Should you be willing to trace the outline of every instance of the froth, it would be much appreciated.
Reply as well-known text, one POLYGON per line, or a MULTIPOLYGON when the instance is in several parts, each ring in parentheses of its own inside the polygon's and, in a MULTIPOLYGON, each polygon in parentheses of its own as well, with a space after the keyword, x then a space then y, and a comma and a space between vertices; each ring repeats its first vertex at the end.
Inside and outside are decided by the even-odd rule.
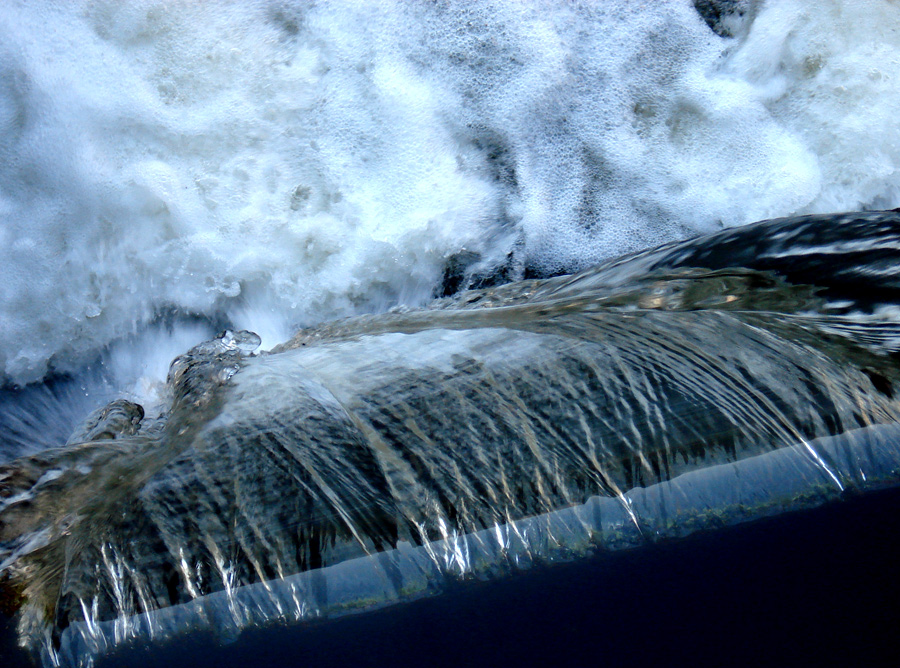
POLYGON ((460 259, 488 273, 515 252, 538 273, 574 269, 616 254, 701 231, 792 213, 898 204, 900 132, 894 125, 900 99, 892 80, 898 7, 884 0, 824 4, 820 7, 792 1, 765 4, 732 40, 714 34, 687 0, 648 3, 608 2, 585 6, 540 3, 305 3, 269 1, 208 3, 96 2, 35 8, 34 3, 5 3, 0 20, 0 370, 7 382, 23 383, 75 368, 108 346, 126 346, 159 317, 198 316, 261 332, 267 348, 299 324, 430 299, 449 262, 460 259))
POLYGON ((814 4, 795 0, 765 3, 744 43, 722 63, 721 73, 748 82, 775 122, 796 137, 813 157, 821 172, 818 187, 804 207, 805 212, 826 212, 864 208, 895 208, 900 201, 900 133, 895 119, 900 117, 900 85, 896 76, 900 68, 900 5, 879 0, 831 1, 814 4))

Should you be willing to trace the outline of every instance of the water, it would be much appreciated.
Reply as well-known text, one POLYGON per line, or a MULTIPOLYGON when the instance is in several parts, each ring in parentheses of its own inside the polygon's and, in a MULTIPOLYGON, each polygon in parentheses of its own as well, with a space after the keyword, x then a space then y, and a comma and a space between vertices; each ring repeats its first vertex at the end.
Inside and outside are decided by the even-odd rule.
POLYGON ((896 486, 900 481, 899 325, 893 318, 900 291, 900 268, 883 260, 894 255, 900 236, 900 213, 894 211, 778 219, 646 251, 568 276, 514 282, 435 301, 426 309, 399 309, 308 327, 268 353, 256 354, 262 339, 252 332, 230 330, 174 359, 167 376, 165 408, 155 416, 124 398, 90 414, 62 446, 0 466, 0 602, 16 615, 19 641, 46 664, 85 666, 125 645, 168 642, 202 631, 226 641, 261 626, 295 624, 365 612, 443 593, 459 582, 497 579, 551 563, 587 559, 598 552, 632 549, 896 486), (846 296, 868 286, 863 300, 846 296))
POLYGON ((222 649, 206 636, 151 651, 122 651, 102 666, 241 666, 251 662, 273 665, 305 665, 322 662, 332 665, 383 667, 420 664, 425 657, 434 666, 478 666, 550 664, 593 665, 601 658, 614 663, 715 665, 724 661, 733 666, 837 664, 885 665, 895 641, 892 611, 900 589, 900 581, 893 567, 899 552, 889 537, 897 534, 900 500, 896 492, 848 500, 841 505, 781 517, 636 552, 601 555, 589 560, 541 569, 510 579, 459 587, 441 597, 301 628, 255 630, 222 649))
MULTIPOLYGON (((151 362, 160 338, 140 336, 151 322, 211 319, 259 332, 267 348, 287 338, 297 326, 403 304, 421 305, 438 291, 448 263, 458 267, 465 282, 509 266, 509 273, 573 271, 622 252, 779 215, 900 206, 900 147, 896 3, 880 1, 738 3, 747 13, 730 18, 736 38, 713 33, 687 0, 651 3, 479 3, 477 7, 441 3, 241 2, 185 3, 135 2, 6 2, 0 12, 0 171, 2 301, 0 305, 0 373, 7 383, 22 384, 78 370, 110 345, 133 367, 113 384, 147 398, 142 378, 164 379, 151 362)), ((193 344, 215 333, 214 327, 194 337, 193 344)))
MULTIPOLYGON (((651 3, 443 3, 155 2, 4 3, 0 17, 0 464, 66 443, 86 415, 118 397, 143 405, 148 457, 126 460, 136 487, 178 452, 153 457, 154 431, 172 423, 172 390, 165 382, 171 360, 225 328, 258 332, 262 350, 296 348, 282 357, 315 367, 318 381, 329 376, 336 397, 359 390, 367 355, 390 360, 396 346, 386 342, 319 362, 299 344, 395 331, 427 340, 419 317, 443 319, 450 336, 415 347, 425 358, 401 355, 381 371, 386 379, 408 362, 424 370, 455 344, 455 355, 489 366, 504 355, 540 361, 531 332, 491 341, 459 338, 470 322, 492 317, 460 305, 424 316, 404 312, 463 289, 570 272, 650 246, 777 216, 900 207, 900 91, 895 80, 900 51, 900 8, 888 0, 703 2, 674 0, 651 3), (333 319, 396 309, 395 314, 320 326, 333 319)), ((622 309, 709 309, 710 356, 730 372, 755 365, 729 356, 727 304, 791 317, 739 322, 737 340, 757 326, 788 342, 782 361, 760 352, 764 364, 809 366, 804 346, 851 339, 862 342, 864 360, 839 343, 805 387, 776 373, 763 395, 781 396, 793 435, 816 439, 860 425, 893 420, 893 367, 880 357, 896 349, 891 235, 851 221, 818 249, 802 236, 716 238, 717 257, 657 255, 608 267, 600 282, 550 283, 548 290, 622 309), (712 275, 670 275, 655 287, 645 272, 701 266, 712 275), (817 294, 766 282, 766 270, 822 288, 817 294), (750 273, 715 274, 738 263, 750 273)), ((650 319, 619 329, 607 322, 598 330, 635 349, 620 388, 641 377, 664 396, 671 389, 639 371, 653 345, 680 330, 687 352, 695 324, 650 319)), ((784 425, 753 414, 742 384, 727 376, 708 404, 739 424, 734 449, 749 435, 784 436, 784 425)), ((675 410, 637 391, 626 423, 682 439, 675 410)), ((534 494, 534 507, 510 507, 504 523, 586 500, 587 481, 534 494)), ((661 461, 643 461, 611 478, 618 492, 659 481, 661 461)), ((818 462, 833 492, 864 469, 818 462)), ((476 511, 460 517, 459 531, 478 531, 498 519, 476 511)), ((88 475, 84 490, 115 489, 110 471, 88 475)), ((308 559, 343 559, 356 554, 346 545, 308 559)), ((227 383, 233 361, 208 367, 227 383)), ((499 289, 481 302, 518 298, 499 289)), ((98 471, 113 451, 97 446, 98 471)), ((680 359, 659 362, 675 377, 680 359)), ((54 488, 54 470, 37 487, 54 488)), ((524 305, 511 319, 535 316, 524 305)))

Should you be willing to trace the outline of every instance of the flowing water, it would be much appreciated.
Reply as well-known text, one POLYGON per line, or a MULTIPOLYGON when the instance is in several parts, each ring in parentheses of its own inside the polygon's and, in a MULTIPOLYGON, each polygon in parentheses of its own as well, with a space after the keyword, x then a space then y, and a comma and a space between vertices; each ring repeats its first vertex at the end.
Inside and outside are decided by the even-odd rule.
POLYGON ((896 482, 897 214, 796 215, 900 207, 899 7, 888 0, 550 3, 224 2, 6 2, 0 10, 0 444, 0 565, 5 609, 18 610, 19 638, 47 662, 82 663, 124 641, 212 627, 225 636, 262 623, 339 615, 438 592, 446 578, 495 577, 535 562, 563 560, 819 503, 842 493, 896 482))
POLYGON ((900 270, 883 264, 900 240, 900 213, 888 212, 782 219, 641 253, 570 276, 510 283, 437 301, 428 308, 359 316, 304 330, 268 353, 254 354, 261 337, 249 331, 229 331, 173 360, 169 373, 166 410, 153 418, 139 405, 121 398, 88 416, 65 445, 0 467, 0 551, 5 607, 18 611, 20 639, 49 663, 83 663, 127 640, 168 638, 207 626, 226 636, 261 623, 295 622, 362 611, 439 592, 449 578, 498 577, 533 563, 567 560, 823 503, 851 489, 856 493, 900 483, 899 325, 891 318, 900 270), (717 268, 742 255, 744 267, 717 268))

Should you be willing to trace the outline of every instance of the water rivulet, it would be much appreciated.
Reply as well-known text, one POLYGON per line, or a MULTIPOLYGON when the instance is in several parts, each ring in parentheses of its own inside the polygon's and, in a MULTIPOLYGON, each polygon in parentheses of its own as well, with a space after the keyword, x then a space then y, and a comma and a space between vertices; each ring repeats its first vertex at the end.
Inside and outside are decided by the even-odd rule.
POLYGON ((0 593, 5 610, 16 613, 21 641, 49 663, 84 663, 119 642, 211 626, 230 633, 251 624, 342 614, 438 591, 447 578, 492 577, 541 561, 575 558, 593 549, 629 546, 828 500, 844 491, 896 484, 900 469, 899 433, 900 327, 893 318, 900 295, 900 213, 880 212, 768 221, 622 258, 576 275, 515 283, 437 301, 428 308, 352 318, 305 330, 271 352, 254 354, 260 339, 250 332, 228 332, 174 360, 169 375, 170 408, 156 419, 123 399, 94 412, 65 445, 0 467, 0 593))

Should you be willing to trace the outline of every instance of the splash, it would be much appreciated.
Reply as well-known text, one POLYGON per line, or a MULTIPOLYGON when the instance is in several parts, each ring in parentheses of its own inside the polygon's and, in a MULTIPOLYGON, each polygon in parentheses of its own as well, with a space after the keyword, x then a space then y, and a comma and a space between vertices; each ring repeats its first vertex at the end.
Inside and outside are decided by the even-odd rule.
MULTIPOLYGON (((426 304, 433 296, 503 280, 577 270, 624 252, 777 215, 898 206, 897 47, 898 5, 886 0, 758 3, 698 2, 714 33, 688 0, 547 5, 541 2, 423 3, 165 2, 3 3, 0 21, 0 378, 17 385, 80 371, 113 345, 142 360, 141 339, 150 323, 215 321, 212 332, 196 333, 188 348, 225 326, 258 330, 267 349, 304 327, 332 318, 426 304)), ((115 391, 164 380, 156 371, 118 381, 115 391)))

